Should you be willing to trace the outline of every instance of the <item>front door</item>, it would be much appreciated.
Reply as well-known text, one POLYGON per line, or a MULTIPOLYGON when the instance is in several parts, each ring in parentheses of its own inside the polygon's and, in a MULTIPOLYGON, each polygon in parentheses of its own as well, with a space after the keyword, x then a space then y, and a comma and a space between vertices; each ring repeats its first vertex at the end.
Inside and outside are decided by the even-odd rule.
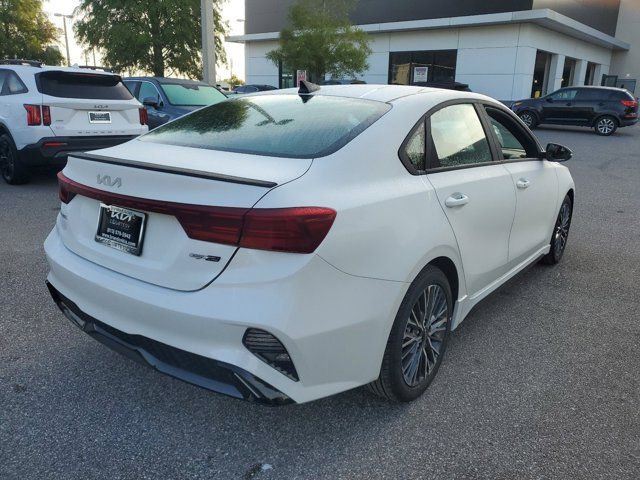
POLYGON ((515 215, 509 241, 509 267, 513 268, 549 244, 553 227, 557 213, 558 181, 554 166, 547 161, 538 158, 537 142, 511 115, 497 108, 485 107, 491 125, 498 149, 506 162, 503 166, 510 174, 515 192, 515 215))
POLYGON ((515 192, 510 173, 503 165, 495 163, 485 129, 473 104, 457 104, 442 108, 431 115, 428 120, 430 136, 428 143, 428 170, 426 179, 432 186, 455 234, 463 264, 467 290, 472 297, 507 272, 509 235, 515 212, 515 192))

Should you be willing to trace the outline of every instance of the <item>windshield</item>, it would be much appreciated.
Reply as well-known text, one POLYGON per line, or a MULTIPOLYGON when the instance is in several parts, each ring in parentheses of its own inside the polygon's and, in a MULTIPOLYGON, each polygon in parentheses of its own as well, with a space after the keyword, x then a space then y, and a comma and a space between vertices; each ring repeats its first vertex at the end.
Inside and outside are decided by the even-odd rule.
POLYGON ((205 85, 187 84, 160 84, 168 99, 171 104, 177 106, 201 106, 212 105, 224 100, 227 97, 214 87, 205 85))
POLYGON ((160 127, 139 139, 143 141, 261 155, 300 158, 311 158, 327 155, 341 148, 383 115, 392 107, 388 104, 369 100, 318 95, 311 97, 279 94, 234 98, 202 109, 160 127))

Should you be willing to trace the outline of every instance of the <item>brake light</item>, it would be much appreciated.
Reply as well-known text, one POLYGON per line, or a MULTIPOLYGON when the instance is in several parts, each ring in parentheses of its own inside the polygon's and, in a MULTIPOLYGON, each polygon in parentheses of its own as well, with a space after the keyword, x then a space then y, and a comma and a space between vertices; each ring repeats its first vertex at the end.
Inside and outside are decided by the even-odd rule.
POLYGON ((69 179, 61 171, 58 175, 60 200, 64 203, 69 203, 75 194, 95 199, 108 204, 150 212, 172 215, 178 220, 188 237, 192 239, 263 250, 297 253, 312 253, 326 237, 336 217, 336 211, 328 208, 318 207, 268 208, 263 209, 255 208, 222 207, 186 204, 147 199, 118 194, 86 186, 69 179))
POLYGON ((48 126, 52 125, 51 124, 51 120, 50 107, 43 104, 42 109, 42 119, 43 125, 48 126))
POLYGON ((634 108, 638 107, 638 101, 634 100, 621 100, 621 103, 626 107, 634 108))
POLYGON ((147 108, 142 107, 140 108, 139 109, 139 120, 141 125, 147 125, 148 123, 148 113, 146 109, 147 108))
POLYGON ((298 253, 310 253, 316 250, 328 233, 336 217, 335 210, 319 207, 293 207, 295 208, 253 209, 246 214, 240 243, 240 247, 265 250, 298 253))
POLYGON ((41 124, 41 109, 40 105, 23 104, 27 112, 27 122, 28 126, 37 126, 41 124))
POLYGON ((63 178, 66 179, 62 174, 63 173, 58 173, 59 193, 59 197, 62 203, 68 204, 72 200, 75 195, 74 191, 73 193, 69 188, 69 183, 64 181, 63 178))

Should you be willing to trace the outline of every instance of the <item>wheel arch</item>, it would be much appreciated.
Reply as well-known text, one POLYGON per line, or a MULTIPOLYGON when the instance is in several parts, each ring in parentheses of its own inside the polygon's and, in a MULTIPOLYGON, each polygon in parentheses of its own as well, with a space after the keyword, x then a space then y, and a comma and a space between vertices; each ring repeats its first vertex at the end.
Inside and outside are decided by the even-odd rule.
POLYGON ((459 272, 454 262, 449 257, 441 256, 430 261, 425 268, 428 266, 434 266, 441 270, 446 276, 451 288, 452 294, 454 305, 458 298, 460 286, 459 272))
POLYGON ((609 117, 613 119, 616 124, 616 127, 620 127, 620 121, 617 116, 617 115, 612 113, 606 112, 597 115, 593 120, 591 124, 591 127, 595 127, 598 121, 604 117, 609 117))

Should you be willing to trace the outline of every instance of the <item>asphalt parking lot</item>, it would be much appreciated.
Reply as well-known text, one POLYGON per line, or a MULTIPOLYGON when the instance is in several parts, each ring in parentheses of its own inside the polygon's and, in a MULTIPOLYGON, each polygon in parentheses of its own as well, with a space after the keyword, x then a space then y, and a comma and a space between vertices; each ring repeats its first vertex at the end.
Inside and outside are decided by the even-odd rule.
POLYGON ((542 142, 554 141, 572 147, 576 157, 568 163, 577 185, 573 225, 565 257, 557 268, 535 265, 481 303, 453 335, 444 364, 426 395, 410 405, 391 405, 360 389, 311 403, 278 408, 263 407, 219 396, 167 377, 129 361, 86 336, 62 316, 50 300, 44 284, 47 271, 42 244, 55 220, 59 204, 54 175, 40 175, 25 187, 0 186, 0 479, 348 478, 510 478, 525 479, 588 478, 637 479, 640 475, 640 292, 640 127, 631 127, 605 139, 580 128, 535 130, 542 142))

